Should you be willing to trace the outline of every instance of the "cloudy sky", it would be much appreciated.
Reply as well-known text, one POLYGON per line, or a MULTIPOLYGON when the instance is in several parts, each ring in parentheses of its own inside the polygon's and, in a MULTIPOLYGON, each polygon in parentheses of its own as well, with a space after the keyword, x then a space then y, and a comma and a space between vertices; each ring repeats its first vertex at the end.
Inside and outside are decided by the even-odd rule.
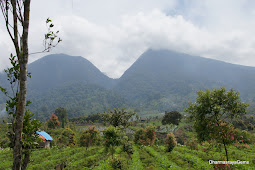
MULTIPOLYGON (((81 56, 89 60, 103 72, 113 78, 117 78, 121 76, 143 52, 149 48, 156 49, 168 49, 186 53, 220 60, 236 64, 255 66, 255 0, 190 0, 45 0, 41 1, 37 0, 32 0, 31 5, 31 17, 29 38, 30 52, 36 52, 43 49, 42 45, 44 34, 46 31, 45 20, 49 17, 53 20, 56 29, 60 31, 60 36, 64 41, 50 53, 65 53, 71 55, 81 56)), ((0 16, 0 71, 8 66, 8 56, 13 50, 12 44, 5 29, 2 16, 0 16)), ((30 63, 47 54, 30 55, 30 63)))

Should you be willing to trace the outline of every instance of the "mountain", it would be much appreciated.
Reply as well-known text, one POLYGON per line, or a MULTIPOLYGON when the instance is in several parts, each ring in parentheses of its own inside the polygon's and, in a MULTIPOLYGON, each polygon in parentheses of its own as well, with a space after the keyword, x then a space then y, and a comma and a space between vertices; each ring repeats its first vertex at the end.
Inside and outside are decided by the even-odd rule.
POLYGON ((107 111, 108 108, 120 107, 124 107, 125 99, 117 95, 110 89, 114 84, 114 80, 105 75, 90 62, 83 57, 75 56, 71 56, 63 54, 55 54, 46 56, 28 65, 28 71, 31 72, 32 78, 28 80, 28 99, 32 101, 29 109, 37 113, 36 116, 43 120, 51 115, 57 107, 66 107, 70 117, 86 115, 93 113, 102 112, 107 111))
MULTIPOLYGON (((173 110, 177 110, 182 111, 187 106, 189 101, 196 101, 196 91, 217 88, 224 86, 228 89, 233 88, 240 92, 242 100, 249 103, 255 109, 255 68, 227 63, 220 61, 176 52, 167 50, 150 50, 143 53, 133 65, 118 79, 112 79, 106 76, 89 61, 81 57, 62 54, 48 55, 28 65, 28 71, 32 73, 32 79, 28 79, 28 99, 32 101, 30 109, 40 120, 47 120, 57 107, 64 107, 68 110, 69 117, 76 117, 105 111, 109 108, 121 107, 130 108, 143 113, 155 113, 173 110)), ((4 82, 5 76, 0 73, 0 87, 4 82)), ((6 101, 4 97, 0 94, 0 104, 6 101)))
MULTIPOLYGON (((28 78, 28 100, 32 101, 29 108, 35 115, 38 119, 47 120, 57 107, 66 107, 70 117, 86 115, 94 113, 107 111, 108 108, 125 107, 125 103, 129 103, 125 99, 114 92, 110 89, 114 84, 114 80, 106 76, 89 61, 79 56, 71 56, 63 54, 55 54, 46 56, 28 65, 28 72, 31 72, 32 79, 28 78)), ((2 82, 4 88, 9 86, 6 82, 5 74, 0 74, 1 86, 2 82)), ((0 95, 0 104, 6 100, 3 95, 0 95)))
POLYGON ((57 107, 64 107, 68 111, 68 115, 70 118, 75 117, 87 115, 95 113, 103 113, 109 109, 113 109, 117 107, 124 108, 130 103, 122 97, 111 90, 102 87, 97 85, 92 84, 74 83, 69 83, 62 85, 52 89, 45 92, 40 93, 32 94, 29 98, 32 102, 29 108, 36 113, 36 117, 43 121, 47 120, 57 107))
POLYGON ((42 58, 28 65, 28 71, 32 73, 32 79, 28 79, 28 88, 38 91, 51 89, 63 84, 73 82, 89 84, 94 84, 108 88, 112 86, 113 80, 106 76, 89 61, 79 56, 71 56, 63 54, 52 54, 54 55, 49 55, 42 58))
POLYGON ((216 88, 223 86, 227 88, 233 88, 241 92, 241 97, 247 101, 253 101, 255 96, 255 68, 226 63, 221 61, 199 57, 167 50, 152 50, 150 49, 141 55, 139 59, 123 74, 115 88, 117 92, 128 98, 129 100, 136 101, 137 105, 150 109, 154 109, 162 111, 167 110, 182 110, 188 103, 188 101, 194 101, 196 97, 196 91, 201 90, 216 88))

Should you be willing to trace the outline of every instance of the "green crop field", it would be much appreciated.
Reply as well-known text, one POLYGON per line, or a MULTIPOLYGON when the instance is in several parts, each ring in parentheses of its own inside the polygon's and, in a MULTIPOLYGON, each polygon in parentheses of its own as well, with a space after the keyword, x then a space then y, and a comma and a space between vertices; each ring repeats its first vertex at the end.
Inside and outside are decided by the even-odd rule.
MULTIPOLYGON (((165 146, 147 146, 133 145, 133 154, 129 155, 125 152, 123 152, 121 147, 117 147, 114 154, 114 159, 119 160, 122 169, 136 170, 149 169, 155 169, 159 170, 170 169, 213 169, 214 165, 209 165, 209 160, 225 160, 224 150, 219 150, 216 148, 209 149, 205 146, 200 145, 198 150, 192 150, 184 146, 176 146, 172 152, 165 152, 165 146)), ((113 169, 112 155, 105 151, 103 147, 95 146, 87 149, 83 147, 78 147, 58 149, 59 148, 43 149, 37 149, 32 152, 31 160, 28 169, 40 170, 44 170, 54 169, 57 164, 63 163, 66 165, 65 169, 77 170, 82 169, 113 169)), ((231 161, 249 161, 249 164, 243 165, 239 164, 231 165, 231 169, 255 169, 255 145, 250 145, 249 149, 239 149, 234 146, 229 146, 229 155, 231 161)), ((0 169, 3 170, 11 169, 12 163, 12 153, 10 149, 5 149, 0 151, 0 169)))

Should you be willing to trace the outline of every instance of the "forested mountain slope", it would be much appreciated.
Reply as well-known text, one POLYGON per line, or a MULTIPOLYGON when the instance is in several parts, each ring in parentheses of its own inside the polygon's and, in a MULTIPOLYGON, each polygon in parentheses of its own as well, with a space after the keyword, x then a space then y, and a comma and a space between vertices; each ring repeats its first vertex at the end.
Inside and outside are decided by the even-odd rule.
MULTIPOLYGON (((30 108, 40 119, 45 120, 57 107, 66 107, 70 117, 80 116, 94 113, 107 111, 108 108, 120 107, 133 108, 140 111, 161 112, 168 110, 177 110, 181 111, 188 105, 188 101, 194 101, 196 97, 196 91, 217 88, 224 86, 227 88, 233 88, 239 91, 243 100, 254 105, 255 95, 255 68, 227 63, 220 61, 190 55, 167 50, 146 50, 139 58, 119 79, 111 79, 105 75, 90 62, 82 57, 72 56, 61 54, 48 55, 28 65, 28 70, 32 73, 32 77, 28 82, 28 97, 32 102, 30 108)), ((0 86, 7 86, 4 75, 0 73, 0 86)), ((0 104, 6 100, 0 95, 0 104)))

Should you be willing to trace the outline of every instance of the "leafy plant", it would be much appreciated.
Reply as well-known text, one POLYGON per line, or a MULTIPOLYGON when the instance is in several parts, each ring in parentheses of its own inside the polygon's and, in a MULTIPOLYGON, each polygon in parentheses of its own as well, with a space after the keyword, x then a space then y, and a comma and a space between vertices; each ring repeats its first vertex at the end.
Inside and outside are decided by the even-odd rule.
POLYGON ((122 139, 124 135, 121 130, 117 127, 110 126, 103 131, 104 145, 108 151, 108 149, 110 149, 110 153, 111 153, 113 159, 114 150, 115 152, 115 147, 120 145, 121 143, 122 145, 122 139))
POLYGON ((76 145, 75 136, 75 131, 74 133, 71 129, 68 128, 64 129, 64 130, 58 140, 59 144, 61 144, 65 146, 72 146, 76 145))
POLYGON ((85 130, 80 138, 80 142, 81 146, 84 146, 88 148, 88 147, 93 145, 96 144, 96 143, 99 138, 99 131, 93 126, 91 127, 90 127, 86 130, 85 130))
POLYGON ((244 103, 242 103, 239 97, 239 93, 231 89, 228 91, 223 87, 219 89, 207 90, 206 92, 202 91, 197 92, 198 95, 196 103, 189 103, 189 107, 185 110, 191 114, 191 119, 195 121, 194 126, 199 140, 202 141, 209 140, 216 137, 217 142, 221 143, 224 145, 227 161, 229 160, 228 157, 227 149, 226 145, 229 144, 232 139, 233 134, 232 133, 233 129, 230 124, 227 120, 237 117, 246 113, 246 109, 248 105, 244 103))
POLYGON ((103 116, 104 121, 115 127, 117 127, 117 126, 121 128, 125 128, 124 129, 131 125, 130 118, 131 120, 131 117, 136 113, 129 113, 124 110, 126 109, 121 109, 121 110, 118 108, 116 108, 112 111, 109 109, 108 113, 105 113, 103 116))
POLYGON ((142 128, 136 131, 134 135, 134 141, 135 143, 147 146, 148 145, 153 145, 155 141, 156 135, 155 128, 156 127, 151 125, 149 126, 148 126, 144 129, 142 128))
POLYGON ((198 150, 198 145, 197 140, 196 140, 193 138, 189 139, 186 139, 185 143, 184 144, 189 148, 193 150, 198 150))
POLYGON ((58 121, 58 117, 54 114, 52 114, 49 121, 47 122, 48 126, 48 128, 55 129, 59 126, 60 122, 58 121))
POLYGON ((167 148, 166 150, 167 152, 171 152, 174 148, 176 145, 177 147, 177 143, 175 137, 173 133, 168 133, 167 136, 165 143, 167 148))

